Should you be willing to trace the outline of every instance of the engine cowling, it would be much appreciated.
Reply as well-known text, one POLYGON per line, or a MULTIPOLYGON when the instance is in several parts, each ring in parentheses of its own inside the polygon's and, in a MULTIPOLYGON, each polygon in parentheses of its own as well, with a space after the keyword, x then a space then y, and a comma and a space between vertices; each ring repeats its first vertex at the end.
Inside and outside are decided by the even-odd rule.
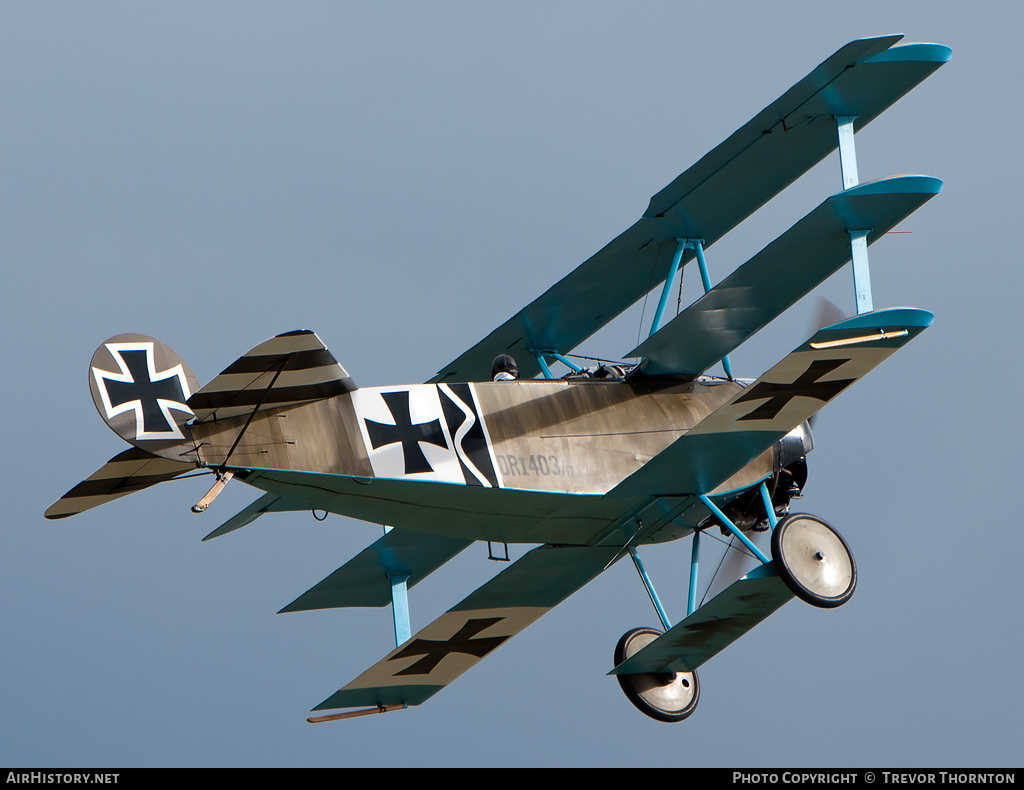
MULTIPOLYGON (((806 455, 814 448, 813 436, 809 422, 804 422, 776 443, 774 447, 774 471, 772 477, 765 481, 777 518, 788 514, 791 499, 800 496, 807 479, 806 455)), ((768 518, 760 492, 759 487, 746 491, 727 505, 723 511, 737 527, 745 531, 767 528, 768 518)), ((723 526, 723 533, 728 534, 723 526)))

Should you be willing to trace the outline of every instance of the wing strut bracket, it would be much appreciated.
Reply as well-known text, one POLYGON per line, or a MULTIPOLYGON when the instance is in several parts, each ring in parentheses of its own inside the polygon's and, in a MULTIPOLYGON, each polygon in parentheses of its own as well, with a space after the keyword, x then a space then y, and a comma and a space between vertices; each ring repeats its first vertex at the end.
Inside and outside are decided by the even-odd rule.
POLYGON ((841 170, 844 190, 859 185, 859 179, 854 140, 854 123, 858 117, 854 116, 837 116, 835 119, 837 124, 841 170))
MULTIPOLYGON (((664 284, 658 306, 651 325, 649 336, 654 335, 660 328, 667 302, 681 264, 684 253, 688 249, 692 249, 697 260, 703 287, 705 294, 712 290, 706 259, 704 253, 704 240, 699 238, 678 238, 677 246, 669 272, 664 284)), ((734 380, 729 356, 725 355, 721 361, 728 380, 734 380)))
POLYGON ((652 320, 649 336, 655 334, 660 327, 670 294, 685 251, 690 244, 691 240, 685 239, 677 239, 677 246, 666 278, 655 314, 652 320))
POLYGON ((555 350, 542 350, 530 348, 531 353, 538 363, 546 379, 553 379, 554 377, 550 370, 545 357, 549 356, 564 364, 576 373, 581 373, 583 369, 555 350))
MULTIPOLYGON (((857 315, 873 312, 873 307, 867 246, 867 239, 870 229, 849 230, 852 258, 852 266, 857 315)), ((854 126, 857 116, 836 116, 841 170, 844 191, 859 186, 859 178, 854 136, 854 126)))
POLYGON ((858 315, 873 312, 873 305, 868 258, 867 241, 869 230, 849 230, 851 245, 853 277, 857 311, 858 315))
POLYGON ((408 599, 408 585, 409 575, 396 575, 387 577, 391 586, 392 602, 396 647, 401 646, 412 637, 410 613, 408 599))
MULTIPOLYGON (((387 578, 390 586, 396 648, 408 641, 412 637, 410 611, 408 597, 408 584, 411 574, 407 573, 388 573, 387 578)), ((385 536, 394 528, 383 524, 385 536)), ((386 712, 382 710, 378 712, 386 712)))

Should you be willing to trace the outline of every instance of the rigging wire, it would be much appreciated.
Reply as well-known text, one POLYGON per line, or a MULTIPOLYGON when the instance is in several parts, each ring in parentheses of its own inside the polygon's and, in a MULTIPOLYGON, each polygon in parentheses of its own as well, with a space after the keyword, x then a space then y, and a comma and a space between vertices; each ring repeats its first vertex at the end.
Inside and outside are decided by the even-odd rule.
POLYGON ((737 545, 735 537, 732 538, 727 542, 720 537, 712 533, 708 530, 703 530, 701 534, 723 543, 727 547, 721 557, 713 575, 705 589, 698 608, 704 604, 717 576, 729 554, 730 550, 738 551, 753 559, 757 559, 754 555, 741 544, 737 545))
POLYGON ((639 346, 641 341, 641 336, 643 325, 643 321, 646 309, 646 305, 653 285, 653 279, 659 256, 660 255, 656 254, 653 261, 649 278, 648 286, 645 293, 641 314, 638 325, 637 346, 639 346))

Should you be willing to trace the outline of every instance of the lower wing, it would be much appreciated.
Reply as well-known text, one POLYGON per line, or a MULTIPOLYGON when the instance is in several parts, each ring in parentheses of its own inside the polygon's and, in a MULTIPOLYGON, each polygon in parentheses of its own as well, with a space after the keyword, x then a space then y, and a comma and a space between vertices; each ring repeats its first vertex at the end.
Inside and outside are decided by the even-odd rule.
POLYGON ((369 706, 381 708, 421 704, 611 565, 621 556, 622 550, 614 547, 557 547, 545 545, 529 552, 314 709, 318 711, 369 706))

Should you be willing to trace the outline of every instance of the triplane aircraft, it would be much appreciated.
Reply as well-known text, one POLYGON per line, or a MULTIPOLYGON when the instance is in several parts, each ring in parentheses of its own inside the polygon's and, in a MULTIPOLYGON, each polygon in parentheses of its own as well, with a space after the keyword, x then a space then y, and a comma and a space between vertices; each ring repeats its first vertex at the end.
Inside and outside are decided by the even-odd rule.
POLYGON ((679 721, 692 713, 700 697, 696 669, 795 596, 819 607, 839 607, 854 593, 858 570, 845 540, 821 518, 789 511, 806 480, 811 437, 808 421, 821 407, 932 324, 932 314, 915 308, 873 310, 867 263, 867 247, 941 190, 941 181, 927 176, 901 176, 859 184, 853 140, 859 130, 949 59, 950 49, 936 44, 898 44, 899 35, 848 43, 653 198, 638 222, 424 384, 360 389, 312 331, 288 332, 256 346, 202 388, 186 364, 163 343, 141 335, 119 335, 102 344, 91 360, 90 387, 100 416, 131 446, 47 509, 47 518, 63 518, 198 469, 214 473, 217 482, 193 510, 204 511, 228 481, 236 478, 266 493, 206 537, 219 536, 249 524, 264 513, 314 509, 385 525, 385 535, 281 611, 392 605, 397 648, 313 710, 344 710, 309 719, 318 722, 420 704, 615 562, 627 556, 635 563, 664 628, 631 630, 617 644, 613 671, 631 703, 656 720, 679 721), (722 236, 838 147, 843 187, 713 288, 709 281, 704 253, 722 236), (728 353, 852 260, 857 315, 821 329, 753 383, 734 378, 728 353), (476 541, 538 545, 413 636, 409 620, 407 590, 476 541), (660 287, 660 300, 647 338, 625 356, 640 363, 582 369, 567 355, 602 326, 660 287), (687 616, 672 626, 639 558, 636 547, 693 536, 687 616), (697 604, 700 537, 712 528, 731 535, 762 563, 702 606, 697 604), (695 260, 706 293, 671 320, 663 321, 668 297, 685 266, 695 260), (771 529, 770 558, 748 535, 771 529), (558 360, 572 371, 555 380, 548 365, 558 360), (707 375, 720 362, 725 376, 707 375))

